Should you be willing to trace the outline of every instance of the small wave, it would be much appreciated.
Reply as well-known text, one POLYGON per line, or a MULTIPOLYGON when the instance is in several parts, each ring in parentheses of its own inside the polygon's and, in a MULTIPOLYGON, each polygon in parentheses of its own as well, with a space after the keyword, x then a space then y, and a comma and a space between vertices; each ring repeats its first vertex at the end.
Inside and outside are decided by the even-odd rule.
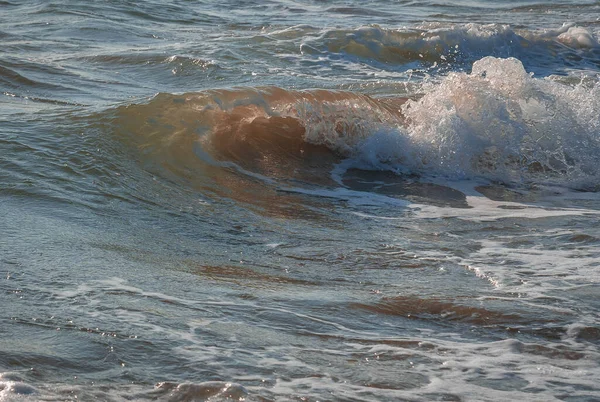
POLYGON ((282 285, 295 285, 314 286, 319 284, 318 282, 296 278, 291 276, 277 275, 260 272, 256 270, 240 266, 216 266, 193 264, 187 264, 185 270, 212 281, 220 281, 236 283, 245 286, 268 287, 274 287, 282 285))
POLYGON ((508 314, 494 311, 483 308, 457 304, 452 302, 435 299, 430 299, 401 296, 390 298, 384 298, 379 302, 375 304, 355 304, 354 307, 360 309, 380 314, 403 316, 409 319, 442 319, 450 321, 461 321, 476 325, 503 325, 507 324, 516 325, 526 323, 527 319, 515 314, 508 314))
POLYGON ((144 54, 119 53, 115 54, 102 54, 82 57, 81 60, 88 62, 101 64, 127 66, 156 65, 168 64, 178 66, 182 69, 192 68, 205 70, 211 68, 218 68, 218 66, 214 61, 182 55, 175 55, 167 57, 163 54, 144 54))
POLYGON ((335 14, 349 15, 360 16, 364 16, 389 17, 393 15, 392 13, 377 10, 372 8, 356 7, 346 6, 348 7, 331 7, 325 10, 325 12, 335 14))
POLYGON ((41 98, 33 96, 29 96, 17 94, 10 92, 5 92, 1 94, 11 98, 17 98, 21 99, 25 101, 29 101, 58 106, 86 106, 86 105, 79 103, 72 102, 53 99, 41 98))
POLYGON ((177 384, 169 382, 158 383, 153 394, 162 395, 167 396, 169 401, 216 400, 244 400, 248 396, 248 392, 242 385, 233 383, 228 383, 220 381, 211 381, 196 384, 192 383, 185 383, 177 384))
POLYGON ((34 80, 27 77, 17 72, 15 68, 11 68, 0 64, 0 84, 7 87, 11 88, 20 89, 24 87, 39 88, 46 90, 52 90, 65 89, 58 85, 43 82, 34 80))
POLYGON ((47 65, 32 61, 10 61, 0 60, 0 86, 5 90, 0 90, 0 94, 25 101, 58 106, 83 106, 83 102, 71 101, 73 95, 81 95, 82 90, 74 86, 65 84, 65 77, 73 78, 73 75, 64 71, 60 66, 47 65), (43 80, 39 77, 46 77, 43 80))

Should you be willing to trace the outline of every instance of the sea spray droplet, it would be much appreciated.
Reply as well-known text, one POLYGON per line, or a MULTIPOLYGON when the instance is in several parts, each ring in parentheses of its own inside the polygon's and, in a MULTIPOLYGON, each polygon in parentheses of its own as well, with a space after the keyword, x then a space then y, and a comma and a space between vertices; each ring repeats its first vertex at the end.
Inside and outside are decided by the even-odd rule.
POLYGON ((567 30, 558 36, 557 40, 564 44, 574 48, 596 48, 600 47, 600 45, 593 35, 588 29, 580 27, 569 26, 567 30))
POLYGON ((492 87, 508 92, 514 89, 516 84, 522 84, 517 86, 520 88, 524 84, 529 77, 523 65, 518 59, 514 58, 500 59, 492 57, 486 57, 473 63, 471 76, 480 76, 487 79, 492 87))

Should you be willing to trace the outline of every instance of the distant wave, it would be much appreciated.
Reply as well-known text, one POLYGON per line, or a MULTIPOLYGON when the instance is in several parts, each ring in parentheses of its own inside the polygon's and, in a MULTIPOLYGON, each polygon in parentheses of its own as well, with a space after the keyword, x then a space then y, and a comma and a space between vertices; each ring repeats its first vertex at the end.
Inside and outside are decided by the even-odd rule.
POLYGON ((506 57, 517 57, 525 63, 529 60, 536 60, 532 65, 541 66, 571 65, 576 60, 580 65, 582 60, 596 67, 600 66, 600 46, 597 35, 589 28, 567 23, 557 29, 548 29, 536 31, 519 29, 503 24, 452 24, 432 22, 412 28, 390 29, 375 25, 353 29, 338 29, 326 30, 318 36, 306 37, 300 49, 306 54, 336 54, 354 57, 367 61, 374 61, 386 65, 409 65, 413 62, 423 62, 455 68, 464 62, 469 64, 485 56, 506 57))

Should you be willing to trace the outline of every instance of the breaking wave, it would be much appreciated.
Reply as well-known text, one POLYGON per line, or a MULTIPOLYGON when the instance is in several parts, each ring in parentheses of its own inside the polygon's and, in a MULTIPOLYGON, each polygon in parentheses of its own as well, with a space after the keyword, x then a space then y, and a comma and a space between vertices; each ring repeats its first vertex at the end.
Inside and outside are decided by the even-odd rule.
POLYGON ((594 190, 600 173, 600 86, 593 76, 573 82, 557 77, 536 78, 529 74, 518 59, 486 57, 475 62, 470 73, 453 72, 435 82, 426 82, 411 99, 400 97, 376 98, 358 93, 321 90, 293 91, 274 87, 208 91, 181 95, 159 94, 148 103, 120 107, 117 111, 119 124, 145 155, 168 165, 170 171, 180 174, 198 161, 213 166, 236 166, 246 172, 257 173, 273 179, 291 179, 323 183, 323 169, 329 170, 344 157, 355 167, 374 170, 389 170, 402 174, 433 175, 456 179, 480 177, 512 184, 548 183, 594 190))

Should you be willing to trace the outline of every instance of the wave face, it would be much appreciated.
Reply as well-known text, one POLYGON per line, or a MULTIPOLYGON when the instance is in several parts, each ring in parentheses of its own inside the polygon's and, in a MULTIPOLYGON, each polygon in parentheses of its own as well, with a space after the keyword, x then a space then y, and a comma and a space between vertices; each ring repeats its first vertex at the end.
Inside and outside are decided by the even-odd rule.
POLYGON ((351 156, 380 127, 397 127, 404 121, 399 107, 406 99, 377 100, 366 95, 348 92, 320 90, 310 91, 291 91, 274 87, 258 89, 218 90, 180 95, 161 94, 155 97, 147 104, 124 106, 117 109, 118 124, 123 133, 139 147, 144 154, 163 164, 171 164, 172 169, 182 168, 186 164, 202 163, 215 166, 232 163, 242 169, 276 179, 301 179, 323 181, 324 172, 319 166, 329 169, 343 157, 351 156), (312 169, 317 169, 310 179, 312 169))

